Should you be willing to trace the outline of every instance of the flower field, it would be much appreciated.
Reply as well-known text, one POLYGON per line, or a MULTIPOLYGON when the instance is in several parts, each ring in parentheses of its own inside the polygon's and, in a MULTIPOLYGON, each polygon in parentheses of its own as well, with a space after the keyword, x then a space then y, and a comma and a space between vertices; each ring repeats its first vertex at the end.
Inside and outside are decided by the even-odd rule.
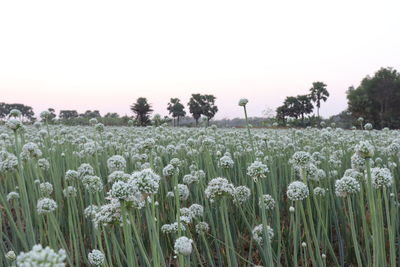
POLYGON ((105 127, 101 124, 85 127, 70 127, 37 123, 33 126, 23 126, 13 119, 0 128, 0 255, 0 266, 244 266, 398 266, 400 251, 398 185, 399 172, 400 132, 392 130, 345 130, 328 127, 301 129, 222 129, 213 126, 206 128, 136 127, 105 127))

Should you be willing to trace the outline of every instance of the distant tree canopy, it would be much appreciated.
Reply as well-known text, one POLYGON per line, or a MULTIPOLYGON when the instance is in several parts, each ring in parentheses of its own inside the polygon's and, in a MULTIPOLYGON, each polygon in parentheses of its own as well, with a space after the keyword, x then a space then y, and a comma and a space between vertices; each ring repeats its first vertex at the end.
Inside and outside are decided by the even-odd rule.
POLYGON ((198 121, 201 116, 204 115, 207 119, 207 126, 209 123, 210 119, 212 119, 218 111, 218 107, 215 104, 216 97, 213 95, 209 95, 193 94, 188 103, 189 109, 189 110, 196 122, 196 126, 198 125, 198 121))
POLYGON ((304 121, 305 115, 309 114, 313 112, 313 106, 311 102, 312 100, 310 96, 311 95, 299 95, 295 97, 291 96, 287 97, 286 98, 282 106, 278 107, 276 111, 277 117, 277 119, 283 122, 285 122, 288 117, 289 117, 297 119, 301 118, 301 121, 304 121))
POLYGON ((184 110, 184 106, 180 101, 178 98, 171 98, 169 103, 167 109, 174 119, 174 127, 175 125, 175 118, 177 118, 177 126, 179 126, 179 121, 181 116, 182 117, 186 115, 186 113, 184 110))
POLYGON ((22 119, 27 119, 25 120, 33 121, 35 120, 34 115, 34 113, 32 107, 22 104, 14 103, 16 104, 9 104, 2 102, 0 102, 0 119, 4 119, 5 118, 9 115, 10 111, 14 109, 18 109, 21 113, 22 119))
POLYGON ((372 123, 375 127, 380 128, 386 127, 395 128, 400 128, 400 74, 395 69, 389 68, 382 68, 376 72, 373 77, 367 76, 362 80, 360 85, 356 88, 352 86, 347 90, 348 108, 354 118, 363 117, 365 121, 372 123))
POLYGON ((317 117, 319 117, 319 110, 321 105, 321 101, 323 101, 325 102, 329 96, 329 93, 326 88, 327 86, 325 83, 321 82, 314 82, 312 85, 311 89, 310 87, 310 96, 312 101, 316 104, 317 110, 317 117))
POLYGON ((77 118, 79 117, 78 112, 75 110, 61 110, 59 114, 59 119, 64 120, 68 120, 72 119, 77 118))
POLYGON ((133 103, 130 108, 134 113, 136 116, 137 121, 138 121, 140 126, 145 126, 149 124, 150 124, 150 118, 149 114, 153 111, 150 104, 148 103, 146 98, 141 97, 137 99, 136 103, 133 103))

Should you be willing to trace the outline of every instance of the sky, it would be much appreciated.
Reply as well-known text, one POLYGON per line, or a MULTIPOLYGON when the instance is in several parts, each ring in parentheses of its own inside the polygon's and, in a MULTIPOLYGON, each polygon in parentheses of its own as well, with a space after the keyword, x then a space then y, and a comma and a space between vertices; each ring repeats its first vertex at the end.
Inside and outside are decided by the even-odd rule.
POLYGON ((243 112, 237 103, 240 98, 249 98, 248 110, 249 116, 262 116, 264 110, 277 108, 287 96, 306 94, 314 81, 326 82, 330 96, 327 102, 322 104, 320 114, 326 117, 340 112, 347 107, 346 91, 350 85, 357 86, 366 75, 373 75, 380 67, 392 67, 400 71, 400 1, 358 1, 352 0, 340 1, 250 1, 221 0, 183 1, 84 1, 49 1, 0 1, 0 102, 13 103, 22 103, 32 106, 37 114, 50 107, 57 109, 75 109, 82 112, 88 109, 132 115, 128 106, 139 97, 146 97, 153 106, 155 114, 167 115, 166 107, 171 97, 179 97, 185 105, 192 93, 207 93, 217 96, 216 104, 220 108, 215 118, 231 118, 243 116, 243 112))

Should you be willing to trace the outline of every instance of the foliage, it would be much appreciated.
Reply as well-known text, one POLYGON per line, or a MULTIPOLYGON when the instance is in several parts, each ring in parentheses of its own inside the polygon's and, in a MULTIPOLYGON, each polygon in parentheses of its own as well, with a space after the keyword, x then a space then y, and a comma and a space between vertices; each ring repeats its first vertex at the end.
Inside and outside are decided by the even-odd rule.
POLYGON ((135 103, 131 105, 131 109, 136 115, 136 119, 139 123, 140 126, 145 126, 149 124, 150 122, 150 118, 149 114, 153 111, 150 104, 148 103, 146 98, 141 97, 137 99, 136 103, 135 103))
POLYGON ((363 79, 358 87, 349 87, 347 93, 348 105, 348 109, 352 114, 354 118, 363 117, 365 121, 371 122, 375 127, 380 128, 386 127, 395 128, 400 128, 400 74, 395 69, 389 68, 382 68, 376 72, 373 77, 368 76, 363 79))

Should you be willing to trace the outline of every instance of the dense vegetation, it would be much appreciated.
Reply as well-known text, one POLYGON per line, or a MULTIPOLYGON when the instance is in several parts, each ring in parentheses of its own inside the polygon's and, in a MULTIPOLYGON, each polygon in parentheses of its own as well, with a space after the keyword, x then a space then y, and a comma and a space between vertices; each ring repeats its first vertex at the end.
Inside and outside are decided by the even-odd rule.
MULTIPOLYGON (((0 205, 2 213, 0 221, 0 254, 0 266, 36 266, 40 262, 46 266, 84 266, 88 265, 99 266, 202 266, 397 266, 400 257, 397 241, 400 237, 398 192, 400 140, 400 132, 386 129, 381 131, 373 130, 370 124, 363 126, 366 130, 347 131, 337 128, 311 128, 302 130, 240 129, 199 128, 141 127, 106 127, 92 119, 93 126, 75 127, 48 124, 53 114, 48 111, 40 113, 44 123, 24 127, 17 118, 21 115, 15 109, 4 127, 0 127, 0 205)), ((242 99, 239 104, 246 110, 247 99, 242 99)))

